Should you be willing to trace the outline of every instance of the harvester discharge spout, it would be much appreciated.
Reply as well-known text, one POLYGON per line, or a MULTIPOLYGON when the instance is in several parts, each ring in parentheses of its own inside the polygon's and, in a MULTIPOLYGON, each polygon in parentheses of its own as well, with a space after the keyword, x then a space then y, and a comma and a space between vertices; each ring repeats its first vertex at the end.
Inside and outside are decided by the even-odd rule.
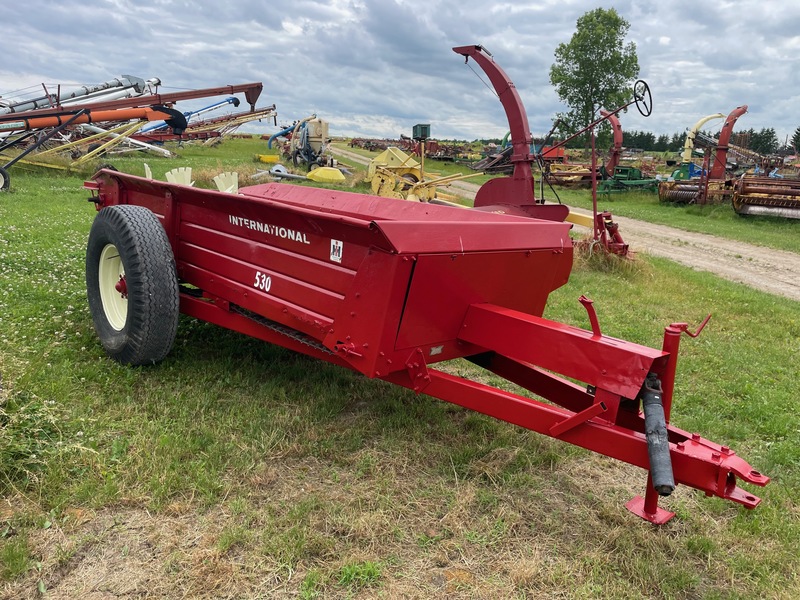
MULTIPOLYGON (((504 109, 510 132, 513 170, 511 176, 494 178, 483 184, 475 196, 474 206, 476 210, 558 221, 570 221, 586 224, 585 217, 576 219, 574 214, 565 204, 546 204, 543 197, 536 198, 532 164, 538 160, 536 155, 532 153, 532 137, 525 108, 514 83, 486 49, 478 44, 451 48, 454 52, 465 57, 465 63, 471 58, 483 69, 504 109)), ((621 149, 622 133, 616 115, 634 103, 642 116, 649 116, 652 111, 652 98, 649 87, 644 81, 638 80, 633 87, 633 100, 611 111, 602 111, 601 117, 567 139, 551 147, 551 151, 561 148, 570 140, 608 119, 615 132, 615 148, 621 149)), ((596 180, 593 186, 593 217, 589 224, 594 230, 594 242, 603 242, 607 251, 625 255, 629 246, 623 243, 617 230, 613 235, 621 242, 614 245, 604 243, 607 237, 599 235, 597 227, 596 180)), ((606 168, 615 170, 620 155, 613 153, 606 168)))

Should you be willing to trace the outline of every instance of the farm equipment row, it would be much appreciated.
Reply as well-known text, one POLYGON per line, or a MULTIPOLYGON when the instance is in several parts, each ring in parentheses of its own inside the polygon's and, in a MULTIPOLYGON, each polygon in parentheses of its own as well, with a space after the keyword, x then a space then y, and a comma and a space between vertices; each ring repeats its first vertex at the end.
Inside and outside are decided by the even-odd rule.
MULTIPOLYGON (((549 184, 572 187, 593 185, 593 181, 598 182, 598 191, 606 194, 617 192, 635 190, 656 191, 658 186, 657 180, 644 174, 640 168, 620 166, 623 144, 622 129, 616 111, 601 110, 599 115, 611 125, 613 140, 606 163, 596 165, 569 162, 563 142, 548 146, 550 135, 545 136, 544 143, 534 143, 531 150, 536 157, 545 179, 549 184)), ((501 173, 509 174, 513 172, 513 164, 511 160, 513 148, 507 141, 508 135, 501 144, 501 149, 470 165, 473 170, 496 174, 501 173)), ((574 139, 574 135, 568 139, 574 139)))
POLYGON ((701 126, 711 120, 725 117, 722 113, 712 114, 702 118, 688 131, 681 162, 668 181, 659 183, 659 197, 662 201, 693 204, 711 204, 730 202, 738 215, 763 215, 799 219, 800 215, 800 182, 797 178, 766 176, 745 172, 738 176, 734 173, 728 157, 734 157, 737 167, 758 167, 765 162, 766 158, 730 142, 734 124, 748 109, 746 104, 735 109, 728 115, 717 139, 713 139, 699 131, 701 126), (695 143, 699 140, 705 145, 705 151, 702 167, 698 167, 692 160, 695 143))
POLYGON ((180 133, 163 128, 146 132, 138 131, 129 137, 133 140, 156 143, 162 143, 168 141, 207 140, 213 141, 233 133, 243 124, 256 120, 270 119, 274 121, 276 117, 276 105, 272 105, 228 114, 223 116, 188 122, 186 128, 180 133))
POLYGON ((154 79, 147 81, 125 75, 122 78, 94 86, 85 86, 74 92, 47 93, 41 97, 0 106, 0 151, 5 162, 0 167, 0 190, 8 190, 10 179, 8 170, 19 161, 56 168, 66 168, 61 164, 40 160, 48 154, 59 152, 68 154, 73 161, 71 166, 75 166, 124 143, 132 148, 165 153, 163 149, 152 146, 148 142, 161 142, 167 137, 178 140, 189 127, 188 120, 192 113, 184 114, 174 108, 176 102, 219 95, 243 93, 250 106, 250 112, 218 121, 210 127, 206 124, 202 131, 231 131, 250 118, 274 116, 274 106, 256 112, 255 105, 263 87, 261 83, 255 83, 162 94, 153 91, 153 86, 160 82, 154 79), (143 121, 153 123, 156 127, 168 129, 168 134, 145 133, 139 136, 143 121), (84 154, 79 148, 87 149, 84 154))
POLYGON ((741 215, 761 215, 776 216, 787 218, 800 219, 800 179, 766 177, 746 174, 735 181, 732 202, 734 210, 741 215))
POLYGON ((493 179, 480 188, 474 210, 278 183, 244 187, 236 194, 200 189, 101 169, 86 185, 98 210, 88 241, 86 269, 89 304, 98 335, 107 353, 122 364, 146 364, 161 361, 172 348, 180 312, 397 385, 444 400, 641 467, 649 473, 645 494, 629 502, 628 508, 650 522, 663 523, 674 515, 657 504, 679 484, 753 508, 760 499, 736 486, 738 480, 761 486, 770 482, 727 447, 669 425, 680 339, 689 329, 683 322, 667 325, 660 350, 605 336, 591 300, 581 297, 592 329, 588 331, 542 318, 548 295, 567 282, 574 257, 566 206, 545 204, 534 196, 529 123, 513 82, 481 46, 462 46, 452 50, 481 66, 497 91, 510 123, 514 168, 512 176, 493 179), (434 363, 462 357, 528 391, 519 394, 437 370, 434 363))
POLYGON ((730 139, 735 123, 748 109, 746 104, 733 110, 727 117, 722 127, 711 158, 712 152, 706 152, 702 170, 697 171, 691 157, 694 140, 701 125, 719 115, 711 115, 700 120, 688 133, 681 164, 675 171, 669 181, 661 182, 659 186, 659 200, 669 202, 702 204, 720 202, 732 196, 732 177, 728 175, 726 168, 730 139), (696 171, 700 177, 693 177, 696 171))
MULTIPOLYGON (((612 146, 609 152, 609 157, 606 163, 600 166, 588 164, 572 164, 562 160, 554 164, 548 164, 549 168, 546 170, 547 178, 551 183, 563 185, 591 185, 593 180, 597 181, 612 177, 619 163, 622 152, 622 145, 623 137, 621 125, 616 114, 603 109, 599 113, 611 125, 613 138, 612 146)), ((562 148, 558 144, 556 148, 562 148)), ((573 135, 570 139, 577 137, 573 135)))

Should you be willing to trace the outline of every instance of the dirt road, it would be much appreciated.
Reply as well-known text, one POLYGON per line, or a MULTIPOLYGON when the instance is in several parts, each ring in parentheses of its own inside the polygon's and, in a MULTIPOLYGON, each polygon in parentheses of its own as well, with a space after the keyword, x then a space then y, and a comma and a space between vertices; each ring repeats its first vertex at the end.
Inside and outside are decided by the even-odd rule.
MULTIPOLYGON (((729 280, 740 283, 800 302, 800 254, 762 247, 705 234, 690 232, 666 226, 615 216, 614 218, 619 224, 623 237, 633 251, 668 258, 696 270, 707 271, 729 280)), ((479 185, 461 181, 451 184, 449 191, 473 200, 479 185)), ((370 160, 354 153, 336 148, 337 152, 347 161, 365 164, 370 160)))

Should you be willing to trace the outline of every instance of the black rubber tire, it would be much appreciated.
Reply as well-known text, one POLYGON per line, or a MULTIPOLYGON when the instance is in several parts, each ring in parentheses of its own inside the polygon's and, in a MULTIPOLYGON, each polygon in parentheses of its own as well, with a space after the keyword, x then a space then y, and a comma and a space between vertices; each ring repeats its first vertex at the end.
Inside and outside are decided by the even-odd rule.
POLYGON ((304 162, 301 156, 300 155, 300 151, 298 150, 294 150, 291 155, 291 157, 292 163, 295 168, 299 168, 300 164, 304 162))
POLYGON ((103 208, 95 217, 88 239, 86 259, 86 277, 88 301, 96 332, 107 354, 120 363, 130 365, 154 364, 164 359, 172 348, 176 334, 179 316, 179 291, 174 257, 166 233, 157 217, 149 209, 139 206, 119 205, 103 208), (114 286, 120 274, 124 275, 127 292, 127 301, 114 286))
POLYGON ((10 177, 8 171, 0 166, 0 191, 8 191, 10 184, 10 177))

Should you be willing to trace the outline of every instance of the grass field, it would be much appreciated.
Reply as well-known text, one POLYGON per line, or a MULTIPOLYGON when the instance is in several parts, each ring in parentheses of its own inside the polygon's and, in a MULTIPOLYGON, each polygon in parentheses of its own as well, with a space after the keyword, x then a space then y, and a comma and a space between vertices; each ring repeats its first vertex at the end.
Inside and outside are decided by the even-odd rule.
MULTIPOLYGON (((699 338, 683 342, 671 422, 731 447, 774 481, 766 488, 751 490, 764 499, 754 512, 681 487, 661 504, 679 515, 662 528, 649 525, 625 510, 624 503, 644 488, 645 472, 453 406, 182 316, 174 350, 160 366, 127 369, 106 358, 95 335, 86 302, 83 253, 95 210, 82 186, 84 175, 59 176, 13 169, 12 190, 0 196, 0 581, 4 597, 94 597, 284 598, 800 598, 800 418, 797 405, 800 305, 643 255, 634 268, 600 269, 578 263, 568 284, 553 294, 544 316, 585 328, 590 325, 577 297, 591 296, 606 334, 659 348, 664 325, 677 320, 697 324, 711 311, 712 322, 699 338)), ((181 160, 146 159, 157 178, 174 166, 192 165, 201 186, 220 170, 256 171, 252 157, 265 143, 254 140, 230 140, 215 148, 186 146, 181 160)), ((496 384, 498 380, 459 360, 442 368, 496 384)), ((717 227, 715 218, 676 210, 699 229, 717 227)), ((141 156, 112 161, 120 170, 143 174, 141 156)), ((797 236, 796 227, 777 225, 783 236, 797 236)), ((747 226, 731 218, 731 229, 747 226)))

